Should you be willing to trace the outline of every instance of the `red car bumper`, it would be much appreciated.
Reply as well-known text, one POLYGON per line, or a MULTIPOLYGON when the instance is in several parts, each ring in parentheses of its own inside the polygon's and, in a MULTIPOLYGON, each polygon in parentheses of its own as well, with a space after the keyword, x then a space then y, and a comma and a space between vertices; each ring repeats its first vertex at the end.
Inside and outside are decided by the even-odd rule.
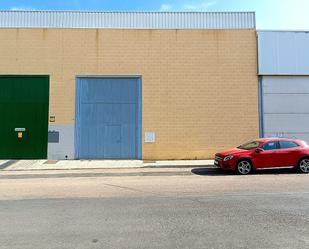
POLYGON ((235 164, 234 160, 226 161, 221 160, 219 161, 220 160, 215 160, 214 163, 215 167, 220 168, 218 169, 231 170, 235 170, 235 164))

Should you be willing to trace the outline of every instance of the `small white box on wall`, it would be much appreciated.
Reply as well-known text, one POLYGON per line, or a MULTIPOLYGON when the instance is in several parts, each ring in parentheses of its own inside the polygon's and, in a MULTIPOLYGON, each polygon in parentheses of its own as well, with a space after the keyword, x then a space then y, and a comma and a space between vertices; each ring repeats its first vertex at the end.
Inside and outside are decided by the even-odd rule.
POLYGON ((155 143, 156 137, 156 136, 155 132, 145 132, 145 143, 155 143))

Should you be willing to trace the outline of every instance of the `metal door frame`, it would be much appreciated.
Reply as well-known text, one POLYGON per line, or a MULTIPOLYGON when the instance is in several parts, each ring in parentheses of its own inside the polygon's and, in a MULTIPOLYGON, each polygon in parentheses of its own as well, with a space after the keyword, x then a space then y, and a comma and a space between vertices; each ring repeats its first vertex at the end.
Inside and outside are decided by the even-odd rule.
POLYGON ((80 133, 79 135, 80 129, 80 100, 81 96, 80 92, 81 88, 81 80, 87 78, 87 79, 92 78, 99 78, 106 79, 110 78, 123 79, 136 79, 137 81, 137 119, 136 149, 137 155, 137 159, 142 160, 142 76, 140 75, 77 75, 75 78, 76 85, 75 96, 75 114, 74 137, 74 147, 75 159, 80 159, 80 133))
POLYGON ((263 81, 263 77, 261 76, 259 76, 258 83, 258 92, 259 110, 259 129, 260 137, 263 138, 265 136, 264 131, 264 96, 263 81))

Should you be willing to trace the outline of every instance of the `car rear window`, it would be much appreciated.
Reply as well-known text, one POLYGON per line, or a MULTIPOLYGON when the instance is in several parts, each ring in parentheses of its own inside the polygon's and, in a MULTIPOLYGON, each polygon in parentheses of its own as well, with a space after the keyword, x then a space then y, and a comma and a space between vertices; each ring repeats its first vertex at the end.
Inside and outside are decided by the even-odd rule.
POLYGON ((296 143, 292 141, 280 141, 279 143, 280 145, 280 149, 287 149, 299 147, 300 146, 296 143))

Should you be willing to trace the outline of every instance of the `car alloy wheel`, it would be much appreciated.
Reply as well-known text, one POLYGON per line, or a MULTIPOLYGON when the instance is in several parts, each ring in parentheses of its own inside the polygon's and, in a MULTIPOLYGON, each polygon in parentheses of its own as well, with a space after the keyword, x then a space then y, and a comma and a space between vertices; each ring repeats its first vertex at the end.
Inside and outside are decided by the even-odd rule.
POLYGON ((309 159, 307 158, 303 159, 302 159, 299 164, 299 168, 301 171, 301 172, 305 173, 309 173, 309 159))
POLYGON ((250 173, 252 169, 252 166, 250 162, 245 160, 241 161, 237 164, 237 169, 238 173, 242 175, 246 175, 250 173))

